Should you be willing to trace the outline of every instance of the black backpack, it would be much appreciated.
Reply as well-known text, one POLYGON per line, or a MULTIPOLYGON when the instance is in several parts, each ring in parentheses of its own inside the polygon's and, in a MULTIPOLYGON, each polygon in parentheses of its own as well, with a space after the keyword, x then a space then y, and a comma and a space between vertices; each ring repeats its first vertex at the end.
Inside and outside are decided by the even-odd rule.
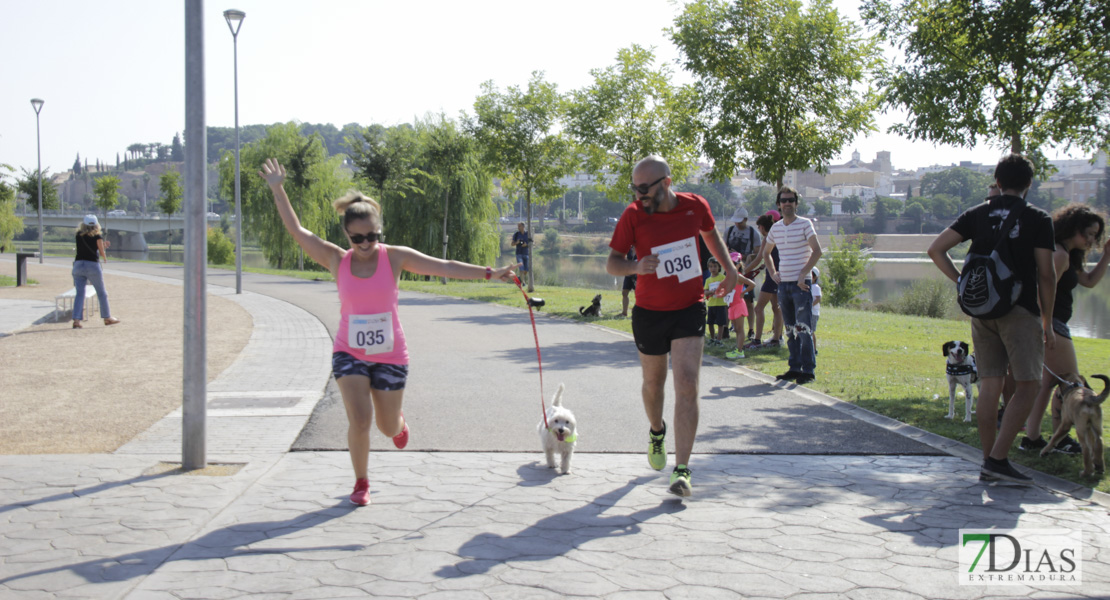
MULTIPOLYGON (((990 254, 968 253, 957 284, 958 302, 964 313, 972 317, 982 319, 996 319, 1005 316, 1014 308, 1022 290, 1022 283, 1016 275, 1008 241, 1009 234, 1026 206, 1022 200, 1012 205, 995 238, 985 245, 990 254)), ((989 234, 989 208, 979 219, 977 235, 989 234)))

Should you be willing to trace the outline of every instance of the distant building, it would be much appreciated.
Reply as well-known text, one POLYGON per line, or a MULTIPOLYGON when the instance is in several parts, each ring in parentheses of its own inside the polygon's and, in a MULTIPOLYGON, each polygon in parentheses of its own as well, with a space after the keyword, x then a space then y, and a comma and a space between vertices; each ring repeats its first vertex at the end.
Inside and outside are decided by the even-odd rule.
POLYGON ((877 151, 875 160, 868 162, 862 161, 859 151, 854 151, 851 160, 843 164, 829 166, 827 173, 823 175, 810 170, 804 172, 790 171, 784 181, 796 188, 809 187, 827 189, 843 185, 856 185, 874 189, 877 195, 884 196, 893 192, 893 171, 890 151, 877 151))

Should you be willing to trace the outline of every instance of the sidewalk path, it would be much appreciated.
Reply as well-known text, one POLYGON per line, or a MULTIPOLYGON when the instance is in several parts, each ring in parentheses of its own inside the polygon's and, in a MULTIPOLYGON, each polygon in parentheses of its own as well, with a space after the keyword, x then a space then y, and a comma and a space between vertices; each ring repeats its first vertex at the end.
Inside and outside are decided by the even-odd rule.
MULTIPOLYGON (((921 454, 854 456, 835 455, 700 454, 693 459, 695 497, 682 503, 665 492, 667 474, 650 470, 642 453, 581 453, 575 457, 574 473, 560 477, 538 464, 539 452, 375 452, 371 459, 373 506, 355 509, 345 501, 351 484, 349 457, 343 452, 286 452, 296 432, 282 421, 307 418, 302 408, 328 377, 311 344, 326 344, 311 316, 284 302, 247 293, 234 299, 250 311, 257 327, 241 358, 210 386, 209 460, 243 463, 242 470, 225 476, 167 474, 158 462, 180 459, 180 449, 162 441, 174 428, 162 422, 113 455, 0 456, 0 597, 27 598, 515 598, 603 597, 608 598, 978 598, 993 597, 1110 598, 1110 524, 1106 507, 1039 487, 984 486, 978 482, 976 463, 953 456, 921 454), (959 586, 959 528, 1081 529, 1082 586, 959 586), (223 398, 242 403, 224 416, 213 405, 223 398), (287 324, 303 320, 305 330, 292 331, 287 324)), ((765 383, 736 371, 736 387, 756 389, 765 383)), ((470 387, 467 373, 442 373, 470 387)), ((606 428, 592 424, 586 435, 601 437, 606 428)), ((481 439, 495 433, 485 429, 468 432, 481 439)), ((806 393, 773 388, 773 395, 806 393)))

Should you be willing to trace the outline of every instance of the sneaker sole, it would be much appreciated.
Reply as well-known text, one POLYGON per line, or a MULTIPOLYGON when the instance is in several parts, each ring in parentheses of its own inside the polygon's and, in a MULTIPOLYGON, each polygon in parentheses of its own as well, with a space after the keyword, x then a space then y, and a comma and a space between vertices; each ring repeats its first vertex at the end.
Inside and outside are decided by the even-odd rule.
POLYGON ((692 494, 692 490, 688 482, 680 479, 670 485, 668 491, 672 494, 681 497, 690 497, 692 494))

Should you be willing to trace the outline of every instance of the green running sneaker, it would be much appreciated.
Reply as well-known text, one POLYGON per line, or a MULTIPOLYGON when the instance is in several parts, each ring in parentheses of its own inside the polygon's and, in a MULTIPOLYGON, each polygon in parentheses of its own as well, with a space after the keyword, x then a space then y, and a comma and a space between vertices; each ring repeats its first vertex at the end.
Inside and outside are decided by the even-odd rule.
POLYGON ((690 497, 692 494, 692 488, 690 483, 691 471, 684 465, 677 465, 674 470, 670 478, 670 483, 669 492, 680 497, 690 497))
POLYGON ((663 432, 657 435, 651 432, 649 427, 649 439, 648 458, 651 468, 657 470, 661 470, 667 465, 667 454, 665 446, 666 425, 664 424, 663 432))

